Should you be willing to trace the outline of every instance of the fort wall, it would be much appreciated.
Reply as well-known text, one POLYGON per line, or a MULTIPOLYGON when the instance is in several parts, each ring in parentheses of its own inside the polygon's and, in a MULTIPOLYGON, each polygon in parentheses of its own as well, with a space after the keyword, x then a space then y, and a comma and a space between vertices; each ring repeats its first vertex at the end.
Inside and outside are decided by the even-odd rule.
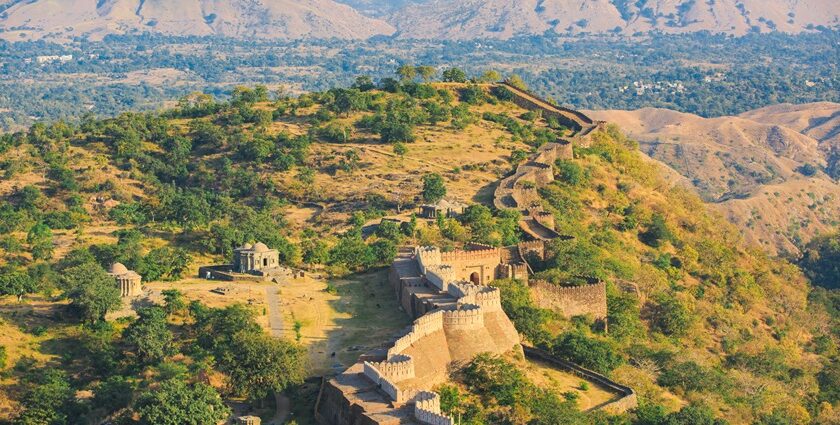
POLYGON ((525 109, 542 112, 544 118, 555 118, 560 124, 572 129, 579 131, 596 123, 593 120, 581 112, 552 104, 536 95, 513 86, 509 84, 504 85, 513 95, 513 103, 525 109))
POLYGON ((464 304, 453 310, 447 310, 443 311, 443 323, 445 328, 455 330, 470 330, 479 329, 484 326, 484 311, 478 305, 470 304, 464 304))
POLYGON ((439 395, 435 393, 426 391, 421 391, 416 395, 415 402, 414 415, 417 420, 423 424, 428 425, 453 425, 453 419, 445 415, 441 414, 440 401, 439 395))
POLYGON ((595 319, 602 320, 607 318, 606 286, 605 282, 575 287, 561 287, 542 280, 529 281, 531 297, 537 307, 559 311, 566 317, 571 317, 581 315, 592 315, 595 319))

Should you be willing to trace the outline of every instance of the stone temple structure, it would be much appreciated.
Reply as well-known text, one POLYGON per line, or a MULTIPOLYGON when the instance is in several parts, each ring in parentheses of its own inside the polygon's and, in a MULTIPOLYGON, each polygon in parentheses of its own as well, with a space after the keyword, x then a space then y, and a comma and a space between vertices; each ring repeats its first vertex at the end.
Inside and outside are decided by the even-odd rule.
POLYGON ((234 250, 233 259, 233 270, 239 273, 252 273, 266 271, 278 268, 280 264, 279 259, 279 251, 271 249, 263 243, 258 242, 253 245, 246 243, 242 246, 234 250))
POLYGON ((279 283, 293 275, 293 270, 280 265, 280 255, 278 250, 269 248, 266 244, 259 242, 252 244, 246 243, 239 247, 234 249, 230 264, 203 266, 199 268, 198 278, 228 281, 271 281, 279 283))
POLYGON ((134 271, 128 270, 125 265, 118 262, 111 265, 108 272, 115 280, 122 297, 132 297, 142 295, 142 277, 134 271))

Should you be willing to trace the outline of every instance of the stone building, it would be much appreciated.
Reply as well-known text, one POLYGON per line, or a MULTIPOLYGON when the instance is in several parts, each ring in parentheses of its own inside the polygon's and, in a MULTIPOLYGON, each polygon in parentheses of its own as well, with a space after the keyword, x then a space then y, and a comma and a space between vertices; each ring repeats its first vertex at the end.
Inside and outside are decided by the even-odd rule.
POLYGON ((419 211, 419 217, 427 219, 435 219, 439 216, 442 216, 446 218, 451 217, 456 217, 462 215, 467 208, 466 204, 457 201, 444 199, 434 204, 425 204, 420 206, 419 211))
POLYGON ((253 245, 247 243, 240 247, 234 250, 233 261, 233 270, 239 273, 248 274, 260 274, 265 271, 278 268, 280 264, 279 259, 279 250, 270 249, 265 243, 258 242, 253 245))
POLYGON ((132 297, 142 295, 142 277, 137 273, 127 269, 127 267, 118 262, 112 265, 109 270, 109 274, 114 278, 119 289, 122 297, 132 297))

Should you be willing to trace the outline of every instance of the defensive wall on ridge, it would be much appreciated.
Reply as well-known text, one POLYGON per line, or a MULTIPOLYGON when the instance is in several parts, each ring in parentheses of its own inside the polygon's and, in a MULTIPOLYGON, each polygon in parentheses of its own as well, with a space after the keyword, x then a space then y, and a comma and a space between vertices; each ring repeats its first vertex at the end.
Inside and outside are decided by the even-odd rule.
POLYGON ((566 317, 570 317, 582 315, 591 315, 594 319, 602 321, 607 319, 606 283, 602 282, 581 286, 567 287, 558 286, 542 280, 533 280, 528 282, 532 299, 538 307, 557 311, 566 317))
MULTIPOLYGON (((436 384, 445 382, 451 365, 470 361, 477 353, 488 352, 500 354, 521 348, 517 331, 501 307, 500 291, 488 285, 497 278, 515 278, 527 281, 532 270, 526 258, 546 259, 546 241, 563 237, 554 230, 554 217, 543 209, 538 189, 554 181, 554 163, 558 158, 573 159, 572 141, 562 139, 542 146, 510 176, 502 180, 494 194, 494 204, 499 209, 517 209, 524 215, 519 227, 533 240, 504 248, 473 244, 462 250, 443 252, 437 247, 416 247, 410 250, 401 249, 389 272, 389 280, 403 309, 416 320, 386 348, 363 355, 358 362, 339 375, 322 384, 315 410, 316 420, 323 425, 380 425, 403 424, 452 425, 455 421, 441 412, 439 395, 429 390, 436 384)), ((558 311, 568 317, 589 314, 600 320, 606 319, 606 290, 603 282, 580 287, 563 288, 541 281, 529 282, 531 294, 538 306, 558 311)), ((552 117, 577 133, 572 139, 583 145, 587 136, 602 125, 579 112, 553 105, 534 95, 508 85, 516 104, 528 110, 540 110, 545 118, 552 117)), ((592 372, 533 349, 526 349, 526 355, 544 360, 612 389, 623 397, 600 407, 616 412, 635 407, 635 392, 592 372)))

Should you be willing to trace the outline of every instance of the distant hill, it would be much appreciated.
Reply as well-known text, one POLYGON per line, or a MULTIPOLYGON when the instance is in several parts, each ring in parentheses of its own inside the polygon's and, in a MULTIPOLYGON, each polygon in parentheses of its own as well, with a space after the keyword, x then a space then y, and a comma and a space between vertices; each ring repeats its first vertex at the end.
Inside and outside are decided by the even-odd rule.
POLYGON ((650 32, 681 33, 704 31, 742 35, 752 31, 768 32, 773 30, 796 33, 821 25, 831 27, 840 24, 840 4, 834 0, 804 0, 793 2, 786 0, 718 0, 712 1, 678 0, 661 1, 645 0, 553 0, 432 0, 417 4, 411 4, 391 16, 388 20, 397 27, 399 36, 407 38, 446 38, 450 39, 493 38, 508 38, 518 35, 541 34, 548 32, 566 34, 615 32, 627 35, 650 32))
POLYGON ((714 204, 745 232, 748 240, 762 245, 770 251, 797 251, 796 245, 836 225, 840 212, 840 184, 825 172, 829 166, 831 149, 840 146, 840 104, 824 102, 804 105, 778 105, 748 112, 736 117, 705 118, 664 109, 647 108, 634 111, 594 111, 592 115, 618 124, 640 142, 642 150, 652 157, 666 164, 688 179, 704 199, 714 204))
POLYGON ((707 1, 687 0, 654 1, 650 0, 372 0, 271 0, 98 0, 0 0, 0 37, 15 40, 47 37, 59 39, 75 36, 88 36, 96 40, 110 34, 149 32, 176 35, 211 35, 289 39, 328 38, 355 39, 394 34, 402 38, 441 39, 508 38, 519 35, 538 35, 550 32, 569 35, 616 33, 627 35, 652 32, 683 33, 702 31, 740 35, 757 31, 763 32, 778 31, 794 33, 815 29, 819 26, 834 27, 840 25, 840 4, 834 0, 724 0, 707 1))
POLYGON ((181 0, 175 1, 153 0, 0 0, 0 37, 15 40, 27 38, 88 36, 92 39, 100 39, 109 34, 153 32, 171 35, 212 35, 288 39, 321 38, 363 39, 379 34, 391 34, 394 28, 383 21, 363 16, 351 7, 328 0, 181 0))

